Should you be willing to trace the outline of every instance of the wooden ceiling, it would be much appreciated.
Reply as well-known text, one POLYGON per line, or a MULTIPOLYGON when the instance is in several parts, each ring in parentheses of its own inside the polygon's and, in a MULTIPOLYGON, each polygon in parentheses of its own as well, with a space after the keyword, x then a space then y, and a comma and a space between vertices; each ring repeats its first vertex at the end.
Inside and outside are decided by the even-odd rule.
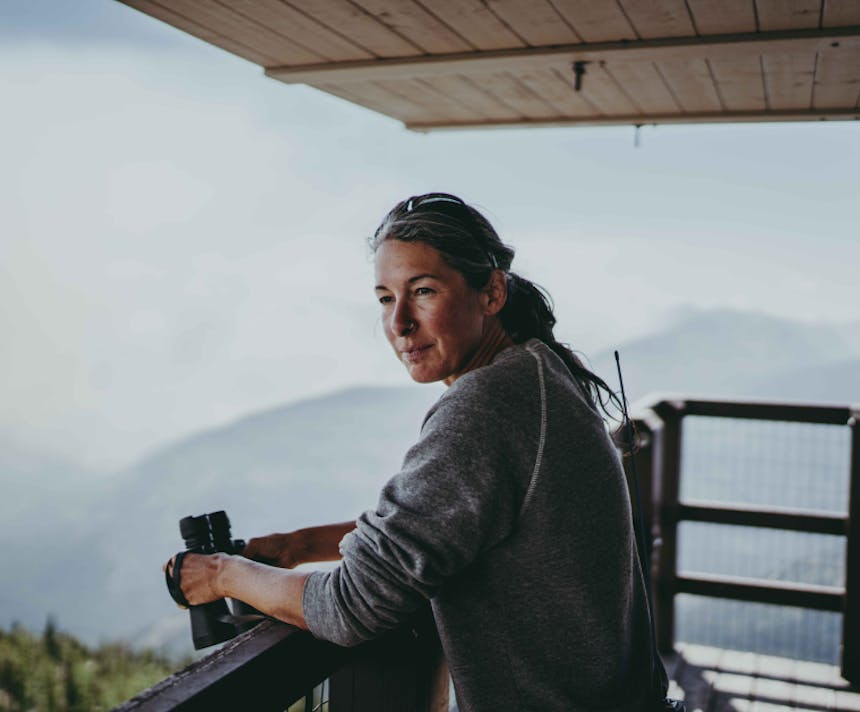
POLYGON ((860 119, 860 0, 119 0, 124 3, 265 68, 266 75, 287 83, 304 83, 392 117, 414 130, 517 125, 640 124, 678 122, 860 119))

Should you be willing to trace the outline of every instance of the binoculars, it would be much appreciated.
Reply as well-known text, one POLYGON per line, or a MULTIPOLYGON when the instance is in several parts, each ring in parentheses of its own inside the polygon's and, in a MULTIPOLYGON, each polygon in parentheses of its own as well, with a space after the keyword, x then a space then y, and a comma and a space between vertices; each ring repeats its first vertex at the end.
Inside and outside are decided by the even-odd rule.
MULTIPOLYGON (((165 573, 168 592, 176 602, 189 608, 193 645, 197 650, 224 642, 253 627, 263 618, 256 609, 239 600, 232 600, 232 613, 225 598, 196 606, 190 606, 181 591, 180 582, 182 560, 185 552, 176 555, 172 573, 165 573)), ((186 547, 186 552, 201 554, 212 554, 216 553, 239 554, 244 548, 245 540, 231 538, 230 523, 225 511, 221 510, 212 513, 185 517, 179 521, 179 528, 186 547)))

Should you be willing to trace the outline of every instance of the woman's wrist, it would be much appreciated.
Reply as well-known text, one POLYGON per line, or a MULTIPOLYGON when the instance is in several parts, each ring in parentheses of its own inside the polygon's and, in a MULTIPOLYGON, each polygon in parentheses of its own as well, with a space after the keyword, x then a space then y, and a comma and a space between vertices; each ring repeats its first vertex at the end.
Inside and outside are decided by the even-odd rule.
POLYGON ((213 591, 219 598, 229 597, 233 597, 231 590, 231 578, 233 577, 235 566, 241 565, 241 561, 248 561, 237 555, 231 555, 223 553, 217 553, 212 557, 212 561, 214 568, 214 572, 211 585, 213 591))
POLYGON ((253 561, 237 555, 217 554, 211 557, 214 574, 209 583, 213 593, 219 597, 235 598, 249 604, 263 613, 306 629, 302 605, 304 584, 309 574, 270 566, 253 561))

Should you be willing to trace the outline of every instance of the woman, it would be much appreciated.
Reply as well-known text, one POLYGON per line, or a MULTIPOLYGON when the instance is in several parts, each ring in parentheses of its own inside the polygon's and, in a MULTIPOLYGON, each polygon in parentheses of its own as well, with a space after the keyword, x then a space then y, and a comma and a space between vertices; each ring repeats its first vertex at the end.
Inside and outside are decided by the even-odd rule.
POLYGON ((425 417, 419 441, 407 452, 402 470, 385 485, 376 508, 353 522, 251 539, 243 557, 187 555, 181 571, 182 591, 193 605, 230 595, 337 644, 353 645, 400 624, 429 599, 462 710, 504 710, 641 709, 657 701, 665 693, 665 672, 652 654, 645 589, 634 542, 625 478, 598 409, 609 388, 553 337, 554 316, 545 296, 536 286, 509 270, 514 254, 480 213, 453 195, 436 193, 403 200, 388 214, 370 242, 375 253, 376 287, 386 337, 412 378, 418 382, 444 381, 449 388, 425 417), (299 562, 342 559, 333 571, 291 572, 299 562))

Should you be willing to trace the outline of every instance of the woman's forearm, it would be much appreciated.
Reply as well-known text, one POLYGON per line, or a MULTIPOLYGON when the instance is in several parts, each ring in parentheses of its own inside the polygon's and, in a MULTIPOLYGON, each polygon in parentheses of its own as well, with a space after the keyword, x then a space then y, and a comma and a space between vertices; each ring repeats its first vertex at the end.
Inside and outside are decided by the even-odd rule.
POLYGON ((283 568, 290 568, 305 563, 340 560, 339 544, 342 538, 355 528, 355 521, 307 528, 287 533, 278 533, 250 539, 242 553, 245 557, 283 568))
MULTIPOLYGON (((219 553, 208 555, 187 553, 183 561, 181 575, 183 594, 192 605, 199 605, 219 598, 228 597, 240 600, 266 614, 302 628, 307 628, 303 613, 303 591, 309 572, 294 571, 290 567, 303 563, 335 560, 340 559, 339 543, 344 536, 355 528, 354 521, 299 530, 288 534, 275 534, 250 540, 242 556, 219 553), (272 564, 260 563, 252 558, 259 558, 272 564)), ((173 564, 172 559, 164 568, 169 571, 173 564)))
POLYGON ((307 629, 302 608, 304 586, 309 573, 277 568, 258 563, 242 557, 219 554, 209 557, 216 570, 213 587, 219 596, 238 599, 252 606, 263 613, 301 628, 307 629))
POLYGON ((354 530, 356 526, 354 521, 306 528, 298 530, 295 534, 301 543, 300 563, 307 563, 339 560, 341 557, 339 545, 344 536, 354 530))

